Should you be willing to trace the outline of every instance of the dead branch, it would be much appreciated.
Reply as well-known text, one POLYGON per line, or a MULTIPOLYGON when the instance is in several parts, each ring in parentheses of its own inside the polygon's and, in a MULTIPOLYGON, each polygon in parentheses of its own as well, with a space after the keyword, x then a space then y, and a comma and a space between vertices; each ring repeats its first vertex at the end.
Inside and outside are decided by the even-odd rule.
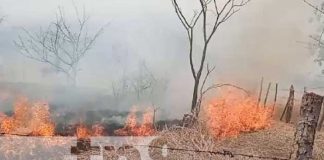
POLYGON ((324 11, 315 5, 306 0, 303 0, 307 5, 314 9, 322 14, 324 14, 324 11))

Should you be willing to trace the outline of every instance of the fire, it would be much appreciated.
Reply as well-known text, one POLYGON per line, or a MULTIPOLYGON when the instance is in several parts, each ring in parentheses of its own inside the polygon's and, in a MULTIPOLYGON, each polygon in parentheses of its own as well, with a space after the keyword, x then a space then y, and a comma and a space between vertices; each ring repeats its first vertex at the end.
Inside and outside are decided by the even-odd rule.
POLYGON ((55 127, 54 123, 51 122, 50 117, 49 107, 47 103, 35 103, 33 107, 32 108, 32 118, 30 122, 30 126, 32 127, 33 133, 32 133, 33 135, 46 136, 50 136, 54 135, 55 130, 54 132, 55 127))
MULTIPOLYGON (((5 115, 0 113, 0 133, 3 134, 13 135, 30 136, 53 136, 55 133, 55 124, 51 119, 51 115, 48 103, 44 102, 39 102, 33 103, 29 102, 27 98, 19 98, 14 105, 14 111, 12 116, 5 115)), ((128 135, 141 136, 145 136, 152 135, 156 133, 153 122, 154 112, 152 108, 146 109, 142 116, 142 121, 139 123, 138 121, 136 108, 133 108, 130 112, 122 129, 114 130, 116 135, 124 136, 128 135)), ((106 130, 104 126, 100 123, 96 123, 90 126, 80 123, 77 125, 75 125, 75 135, 78 138, 88 138, 92 136, 101 136, 106 135, 106 130)))
POLYGON ((92 126, 92 136, 101 136, 105 135, 105 127, 99 123, 95 124, 92 126))
POLYGON ((146 109, 144 113, 143 112, 142 123, 140 124, 137 123, 137 117, 136 115, 137 111, 135 107, 133 107, 126 120, 124 128, 116 130, 114 133, 117 135, 122 136, 130 136, 128 135, 137 136, 147 136, 155 134, 156 131, 155 131, 153 123, 153 109, 151 108, 146 109))
POLYGON ((54 135, 55 126, 53 122, 51 121, 50 116, 49 107, 47 103, 43 103, 39 102, 32 104, 30 104, 26 98, 21 98, 15 103, 14 108, 14 112, 13 116, 9 117, 6 116, 1 122, 0 125, 0 133, 11 134, 25 135, 46 136, 50 136, 54 135))
POLYGON ((135 107, 133 107, 130 112, 128 116, 127 117, 124 128, 127 129, 132 129, 136 128, 137 124, 137 118, 136 113, 137 111, 135 107))
POLYGON ((81 124, 76 128, 76 135, 79 140, 80 138, 83 139, 89 138, 91 135, 90 131, 88 129, 85 125, 81 124))
POLYGON ((97 124, 92 125, 91 129, 87 129, 89 128, 85 125, 81 123, 81 124, 77 126, 76 130, 76 134, 77 138, 85 139, 90 137, 93 136, 91 137, 101 136, 105 135, 105 128, 99 123, 95 123, 97 124))
POLYGON ((11 117, 8 117, 4 118, 1 122, 1 124, 0 129, 2 133, 6 133, 7 134, 12 132, 15 126, 14 125, 14 119, 11 117))
POLYGON ((221 92, 221 97, 213 99, 204 107, 205 114, 207 118, 207 125, 209 130, 211 134, 218 138, 222 138, 232 136, 236 136, 243 132, 250 132, 258 130, 263 129, 270 126, 271 114, 271 109, 267 107, 259 107, 257 104, 256 98, 251 97, 247 97, 239 93, 235 92, 227 93, 221 92))
POLYGON ((145 136, 154 134, 155 130, 154 129, 154 123, 153 125, 154 119, 153 121, 154 114, 154 110, 151 108, 147 108, 144 114, 143 115, 143 120, 139 131, 139 135, 145 135, 145 136))

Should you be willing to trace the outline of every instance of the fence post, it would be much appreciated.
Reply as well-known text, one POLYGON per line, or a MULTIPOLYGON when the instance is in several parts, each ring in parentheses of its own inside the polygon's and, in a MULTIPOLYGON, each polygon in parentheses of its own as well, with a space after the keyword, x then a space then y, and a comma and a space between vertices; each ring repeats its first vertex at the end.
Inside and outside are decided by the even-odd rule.
POLYGON ((273 114, 276 104, 277 100, 278 87, 278 83, 276 83, 275 92, 274 101, 272 111, 273 114))
POLYGON ((258 100, 257 106, 259 107, 259 105, 261 100, 263 85, 263 79, 264 81, 263 76, 261 79, 260 88, 258 100))
MULTIPOLYGON (((317 130, 320 131, 321 131, 324 120, 324 111, 323 108, 321 112, 323 113, 320 115, 320 117, 317 130)), ((323 104, 322 105, 323 107, 323 104)))
POLYGON ((271 81, 268 85, 267 91, 266 94, 264 101, 264 107, 266 107, 267 100, 268 98, 269 92, 271 85, 271 81))
POLYGON ((302 96, 301 112, 301 116, 296 129, 295 136, 294 152, 294 156, 293 158, 297 160, 307 160, 312 159, 312 154, 315 137, 316 129, 321 109, 321 106, 323 102, 323 97, 319 95, 312 93, 304 93, 303 98, 302 96))
POLYGON ((280 120, 284 120, 283 119, 285 115, 285 122, 288 123, 292 120, 291 119, 294 103, 294 89, 293 85, 291 85, 288 99, 287 103, 283 112, 281 116, 280 120))

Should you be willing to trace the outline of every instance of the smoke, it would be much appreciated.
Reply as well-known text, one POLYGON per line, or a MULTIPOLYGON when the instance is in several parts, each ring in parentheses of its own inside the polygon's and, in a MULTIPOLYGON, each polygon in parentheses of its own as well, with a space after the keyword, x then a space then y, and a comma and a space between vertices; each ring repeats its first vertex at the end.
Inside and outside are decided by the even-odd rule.
MULTIPOLYGON (((114 1, 94 1, 88 0, 78 1, 77 5, 86 6, 87 12, 91 16, 89 30, 96 31, 102 25, 109 24, 92 49, 81 62, 77 91, 64 90, 66 83, 64 75, 58 74, 46 65, 26 58, 19 54, 12 41, 17 39, 20 26, 36 32, 40 27, 46 27, 55 17, 56 6, 61 5, 67 10, 73 10, 72 2, 64 1, 35 0, 27 2, 12 0, 1 4, 1 11, 7 15, 5 23, 0 25, 0 40, 1 78, 3 82, 12 82, 16 90, 34 98, 48 99, 56 106, 60 106, 64 108, 76 108, 97 109, 101 108, 118 109, 127 109, 134 105, 154 105, 160 108, 158 113, 160 118, 178 117, 189 110, 193 81, 189 68, 188 43, 185 31, 175 14, 170 1, 146 0, 130 0, 126 2, 114 1), (158 83, 167 82, 163 90, 160 85, 153 97, 149 92, 145 91, 140 101, 137 97, 135 92, 131 91, 118 102, 114 99, 112 86, 114 82, 120 84, 125 74, 127 79, 134 80, 140 73, 139 64, 144 61, 158 83), (27 3, 20 5, 14 5, 17 3, 27 3), (33 87, 27 87, 31 83, 33 87)), ((215 65, 216 69, 208 83, 232 83, 256 92, 261 76, 268 82, 278 82, 281 89, 286 89, 293 83, 299 90, 306 86, 317 86, 321 80, 316 75, 320 72, 312 61, 312 55, 303 43, 309 41, 308 35, 313 33, 315 27, 307 21, 312 16, 312 10, 301 2, 293 0, 279 1, 264 0, 260 1, 253 1, 242 9, 227 22, 220 27, 210 45, 207 61, 211 65, 215 65)), ((195 47, 198 50, 202 48, 198 42, 195 47)), ((1 84, 5 87, 9 85, 6 83, 1 84)))

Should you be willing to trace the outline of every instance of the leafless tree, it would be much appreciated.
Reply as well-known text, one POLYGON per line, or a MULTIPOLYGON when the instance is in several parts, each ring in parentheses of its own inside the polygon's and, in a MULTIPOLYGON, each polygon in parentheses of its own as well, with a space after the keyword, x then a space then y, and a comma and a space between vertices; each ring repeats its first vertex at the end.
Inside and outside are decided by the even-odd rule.
POLYGON ((316 3, 313 3, 307 0, 303 0, 305 3, 307 5, 314 9, 315 12, 314 13, 316 18, 315 18, 319 23, 319 32, 312 35, 310 37, 312 41, 310 44, 310 47, 311 45, 313 49, 317 49, 318 51, 317 57, 313 60, 316 62, 317 62, 321 67, 324 60, 324 43, 323 38, 324 32, 324 28, 323 23, 324 25, 324 18, 323 20, 324 14, 324 1, 316 1, 316 3))
POLYGON ((140 99, 141 95, 146 91, 152 92, 153 86, 156 80, 154 76, 151 71, 147 68, 145 61, 142 61, 139 66, 139 71, 137 75, 133 77, 131 81, 131 85, 136 94, 138 99, 140 99))
POLYGON ((45 63, 49 65, 59 72, 65 74, 69 83, 75 86, 77 82, 77 75, 80 70, 79 65, 81 60, 88 52, 93 46, 95 42, 99 36, 103 31, 104 27, 101 27, 97 32, 92 35, 89 34, 87 28, 87 24, 89 20, 89 16, 85 12, 84 7, 80 15, 79 10, 75 6, 75 11, 76 15, 77 25, 68 24, 66 16, 63 9, 59 6, 57 13, 56 20, 50 23, 46 29, 41 29, 37 32, 33 33, 25 29, 22 28, 23 34, 19 36, 17 41, 14 42, 21 54, 28 58, 32 59, 39 62, 45 63))
POLYGON ((126 74, 124 73, 121 77, 121 78, 116 81, 115 80, 112 84, 112 93, 117 103, 125 101, 125 98, 129 98, 134 97, 138 102, 141 101, 149 102, 154 106, 156 105, 155 104, 159 106, 162 99, 163 99, 167 89, 168 82, 166 79, 156 76, 149 68, 146 64, 144 60, 140 60, 138 68, 135 72, 126 74), (135 95, 136 97, 133 96, 135 95))
MULTIPOLYGON (((314 1, 312 2, 308 0, 303 0, 305 3, 307 5, 314 9, 315 12, 314 13, 319 23, 319 32, 314 35, 311 35, 310 38, 311 38, 313 42, 310 45, 314 47, 318 50, 318 53, 314 60, 316 62, 320 65, 321 67, 324 60, 324 42, 323 38, 324 34, 324 1, 314 1)), ((318 126, 318 130, 321 130, 324 120, 324 114, 322 114, 320 117, 318 126)), ((322 74, 324 74, 324 70, 322 70, 322 74)), ((324 113, 323 111, 321 112, 324 113)), ((306 92, 306 89, 305 90, 306 92)))
POLYGON ((220 1, 212 0, 198 0, 200 5, 199 8, 201 9, 194 11, 193 17, 187 17, 182 10, 178 2, 180 0, 172 0, 173 5, 176 13, 182 24, 186 30, 189 43, 189 56, 191 72, 194 79, 194 87, 191 106, 191 112, 196 115, 198 115, 200 104, 198 98, 200 82, 202 77, 202 73, 204 72, 204 68, 209 45, 211 40, 220 26, 236 13, 240 10, 240 8, 247 4, 251 0, 224 0, 220 1), (201 53, 194 53, 193 45, 196 38, 195 30, 201 25, 197 25, 200 20, 202 23, 202 29, 196 30, 203 35, 203 48, 201 53), (200 54, 201 58, 199 64, 195 65, 193 60, 194 54, 200 54))
POLYGON ((152 73, 147 67, 145 61, 142 61, 139 65, 138 72, 135 72, 135 73, 128 76, 123 75, 121 79, 117 82, 113 82, 112 85, 113 93, 115 97, 115 98, 124 96, 127 94, 136 94, 138 100, 140 99, 142 95, 146 93, 150 93, 153 91, 154 85, 157 81, 153 74, 152 73))

